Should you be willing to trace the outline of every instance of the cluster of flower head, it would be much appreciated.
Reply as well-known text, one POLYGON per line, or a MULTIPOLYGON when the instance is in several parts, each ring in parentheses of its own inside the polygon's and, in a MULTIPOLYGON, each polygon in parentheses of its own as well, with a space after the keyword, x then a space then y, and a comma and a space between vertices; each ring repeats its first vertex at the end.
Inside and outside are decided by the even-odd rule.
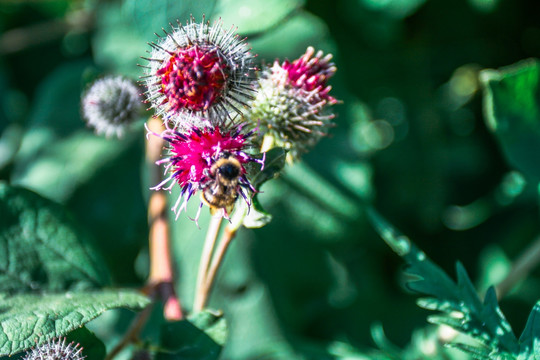
POLYGON ((24 356, 23 360, 82 360, 87 357, 82 355, 82 351, 83 349, 73 342, 66 344, 66 338, 58 338, 57 340, 53 339, 42 345, 35 347, 24 356))
POLYGON ((237 198, 243 198, 249 206, 251 194, 257 192, 246 175, 246 164, 257 161, 263 166, 264 161, 249 154, 246 150, 260 144, 264 138, 272 137, 275 145, 290 149, 296 154, 315 144, 331 123, 333 115, 325 113, 326 105, 334 105, 337 101, 329 95, 330 87, 325 83, 336 71, 328 56, 324 57, 310 48, 301 58, 291 62, 286 61, 258 73, 246 42, 237 35, 234 28, 224 30, 221 21, 196 23, 193 17, 184 25, 178 22, 151 44, 144 68, 146 73, 141 79, 146 88, 146 101, 164 123, 165 130, 160 133, 148 130, 149 134, 158 136, 168 142, 168 155, 156 162, 165 167, 166 178, 152 189, 157 190, 171 190, 177 183, 182 189, 173 209, 177 215, 186 208, 188 200, 197 192, 202 192, 197 220, 203 203, 222 211, 225 217, 231 211, 237 198))

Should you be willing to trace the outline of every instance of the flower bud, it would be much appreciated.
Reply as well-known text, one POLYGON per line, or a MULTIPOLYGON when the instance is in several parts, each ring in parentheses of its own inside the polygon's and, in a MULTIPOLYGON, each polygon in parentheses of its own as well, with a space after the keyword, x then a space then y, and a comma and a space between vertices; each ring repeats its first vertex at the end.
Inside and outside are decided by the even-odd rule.
POLYGON ((84 94, 82 98, 82 113, 84 118, 89 126, 94 128, 97 134, 103 134, 107 137, 115 136, 122 137, 128 126, 136 120, 139 116, 143 107, 137 86, 131 81, 120 76, 113 77, 105 77, 94 82, 84 94))
POLYGON ((273 147, 278 146, 289 150, 288 159, 291 161, 307 151, 317 143, 321 137, 326 135, 328 128, 335 124, 331 121, 335 116, 329 107, 339 102, 329 94, 331 87, 327 85, 327 81, 336 72, 336 67, 330 61, 332 57, 330 54, 323 57, 321 50, 314 56, 315 50, 310 46, 304 55, 292 62, 286 60, 281 64, 276 60, 272 66, 264 69, 259 79, 256 98, 250 102, 250 111, 245 115, 253 127, 258 127, 261 145, 261 151, 266 151, 273 147))

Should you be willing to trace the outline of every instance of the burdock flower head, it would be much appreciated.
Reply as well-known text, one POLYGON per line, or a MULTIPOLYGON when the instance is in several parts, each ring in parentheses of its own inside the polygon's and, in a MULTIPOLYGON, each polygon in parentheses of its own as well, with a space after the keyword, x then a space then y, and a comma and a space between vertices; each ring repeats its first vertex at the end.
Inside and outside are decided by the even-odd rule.
POLYGON ((203 203, 207 204, 213 210, 223 211, 223 216, 227 217, 239 195, 250 205, 250 196, 256 191, 246 176, 245 164, 254 161, 262 164, 262 160, 255 159, 244 151, 249 145, 248 140, 252 133, 243 133, 241 124, 232 126, 226 130, 219 127, 192 128, 187 131, 183 132, 168 128, 161 135, 148 130, 148 133, 161 137, 169 143, 168 150, 169 156, 156 162, 159 165, 164 164, 167 178, 152 189, 157 190, 171 190, 176 183, 181 187, 181 192, 173 208, 177 218, 180 212, 186 208, 188 200, 197 192, 201 191, 201 201, 195 221, 197 220, 203 203))
POLYGON ((83 116, 90 127, 93 127, 98 134, 104 134, 108 137, 115 135, 120 138, 124 133, 129 125, 139 117, 142 109, 142 105, 138 87, 130 80, 120 76, 106 77, 94 82, 83 95, 81 103, 81 108, 83 116))
POLYGON ((171 24, 171 32, 164 30, 164 35, 155 42, 150 43, 151 48, 150 56, 144 59, 148 61, 144 77, 147 88, 146 97, 158 115, 163 117, 165 121, 171 121, 176 128, 188 129, 194 125, 185 121, 198 117, 219 122, 223 119, 230 118, 230 113, 242 113, 241 108, 246 106, 253 90, 251 86, 254 69, 253 58, 245 41, 235 34, 235 29, 223 30, 221 20, 212 25, 204 20, 197 24, 192 16, 184 27, 179 21, 176 27, 171 24))
POLYGON ((47 343, 36 347, 26 354, 23 360, 41 360, 45 359, 50 360, 82 360, 87 357, 82 355, 82 348, 73 342, 66 344, 66 338, 59 338, 56 340, 51 340, 47 343))
POLYGON ((309 46, 305 54, 292 62, 286 60, 281 64, 276 60, 272 66, 264 69, 258 82, 258 92, 255 99, 250 102, 251 108, 246 115, 253 125, 259 127, 259 133, 263 139, 261 151, 266 151, 275 146, 283 147, 289 150, 289 160, 296 158, 301 154, 317 143, 322 136, 326 135, 329 127, 333 126, 332 119, 336 116, 329 110, 330 106, 336 104, 337 100, 329 94, 331 88, 326 82, 334 75, 336 68, 331 61, 332 55, 323 56, 322 50, 315 54, 315 49, 309 46))

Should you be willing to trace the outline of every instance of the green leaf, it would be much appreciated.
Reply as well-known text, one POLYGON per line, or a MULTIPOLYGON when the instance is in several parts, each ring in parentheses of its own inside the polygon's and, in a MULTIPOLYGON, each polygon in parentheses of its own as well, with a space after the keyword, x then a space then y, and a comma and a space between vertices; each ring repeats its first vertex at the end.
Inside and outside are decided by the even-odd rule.
POLYGON ((540 355, 540 302, 537 302, 534 307, 530 314, 525 327, 519 339, 520 347, 520 359, 537 359, 540 355))
POLYGON ((172 0, 162 0, 158 1, 148 0, 125 0, 123 8, 122 15, 134 25, 140 35, 150 41, 155 38, 154 33, 164 34, 161 29, 164 28, 169 32, 170 28, 169 23, 172 23, 176 28, 178 19, 184 25, 192 14, 197 22, 201 22, 203 14, 209 15, 212 11, 215 5, 215 0, 186 0, 182 1, 172 0))
MULTIPOLYGON (((263 154, 259 154, 259 159, 264 159, 264 165, 255 162, 247 163, 246 168, 247 172, 252 184, 255 189, 259 190, 263 183, 278 176, 285 165, 286 157, 286 151, 281 148, 274 148, 263 154)), ((252 204, 249 208, 243 199, 237 202, 237 208, 234 213, 232 222, 238 226, 242 225, 248 228, 259 228, 269 224, 273 216, 265 212, 257 198, 257 194, 253 197, 252 204)))
POLYGON ((172 323, 164 324, 162 331, 161 347, 165 350, 157 355, 157 359, 163 360, 164 359, 203 359, 207 360, 214 359, 218 359, 222 348, 225 343, 227 335, 227 325, 221 313, 216 313, 206 310, 190 316, 187 320, 172 323))
POLYGON ((0 248, 0 291, 9 292, 23 292, 39 290, 56 291, 66 289, 78 289, 101 286, 108 283, 109 276, 103 263, 90 246, 87 234, 80 229, 61 206, 30 191, 0 183, 0 248))
POLYGON ((500 144, 505 155, 510 164, 526 174, 536 180, 540 180, 540 167, 537 160, 540 153, 540 90, 539 86, 540 74, 540 62, 536 59, 529 59, 498 70, 485 70, 481 72, 480 78, 484 88, 484 114, 488 127, 495 135, 500 144))
POLYGON ((286 163, 286 151, 282 148, 274 148, 259 157, 264 156, 264 165, 253 162, 248 163, 246 166, 246 170, 253 186, 258 190, 263 183, 279 175, 286 163))
POLYGON ((239 28, 239 32, 245 35, 263 32, 274 26, 276 26, 294 11, 300 8, 304 4, 305 0, 218 0, 216 4, 216 8, 213 14, 213 18, 221 17, 227 26, 233 24, 239 28))
POLYGON ((43 343, 52 338, 62 336, 78 328, 108 310, 116 308, 127 308, 133 310, 140 310, 149 304, 150 300, 139 293, 131 290, 104 290, 89 292, 70 292, 63 294, 47 294, 43 295, 23 294, 11 296, 3 294, 0 300, 0 307, 3 311, 0 315, 0 355, 11 355, 29 348, 34 345, 43 343))
POLYGON ((225 345, 227 337, 227 328, 226 321, 223 315, 220 311, 205 310, 198 313, 192 315, 187 319, 191 322, 198 328, 202 330, 214 341, 221 346, 225 345))
POLYGON ((408 287, 415 291, 432 296, 432 298, 419 300, 418 305, 427 309, 442 311, 440 315, 429 317, 429 321, 438 324, 445 324, 473 338, 490 349, 490 354, 517 354, 519 350, 519 344, 509 325, 499 307, 494 288, 489 288, 482 304, 473 285, 463 266, 459 262, 456 264, 457 282, 452 281, 444 271, 434 263, 404 235, 392 226, 374 210, 370 209, 368 214, 377 232, 390 246, 399 255, 404 258, 408 265, 405 272, 413 277, 408 282, 408 287))
POLYGON ((480 348, 478 347, 460 343, 459 343, 448 345, 450 346, 458 349, 464 352, 469 354, 473 359, 478 360, 489 360, 493 358, 490 355, 489 349, 484 348, 480 348))
MULTIPOLYGON (((272 215, 266 212, 262 207, 258 199, 257 195, 255 195, 252 200, 252 204, 243 220, 243 226, 247 228, 260 228, 270 223, 272 219, 272 215)), ((241 206, 247 206, 244 201, 241 206)))
POLYGON ((404 258, 408 266, 406 269, 407 274, 412 275, 411 280, 407 283, 407 287, 414 291, 455 301, 460 300, 454 298, 456 289, 455 283, 452 280, 442 269, 430 261, 422 250, 418 249, 410 240, 407 236, 403 235, 374 210, 370 209, 368 212, 369 217, 376 230, 383 239, 396 253, 404 258))

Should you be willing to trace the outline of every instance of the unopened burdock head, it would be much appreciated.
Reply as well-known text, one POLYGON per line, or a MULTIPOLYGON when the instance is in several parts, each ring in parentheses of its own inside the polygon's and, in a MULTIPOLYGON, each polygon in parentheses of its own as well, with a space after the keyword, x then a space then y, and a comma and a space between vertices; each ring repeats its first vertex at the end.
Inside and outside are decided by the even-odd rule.
POLYGON ((130 80, 121 76, 107 76, 93 82, 83 95, 81 102, 82 114, 88 125, 93 128, 97 134, 103 134, 108 137, 122 137, 132 123, 140 117, 143 106, 139 95, 140 91, 138 87, 130 80))

